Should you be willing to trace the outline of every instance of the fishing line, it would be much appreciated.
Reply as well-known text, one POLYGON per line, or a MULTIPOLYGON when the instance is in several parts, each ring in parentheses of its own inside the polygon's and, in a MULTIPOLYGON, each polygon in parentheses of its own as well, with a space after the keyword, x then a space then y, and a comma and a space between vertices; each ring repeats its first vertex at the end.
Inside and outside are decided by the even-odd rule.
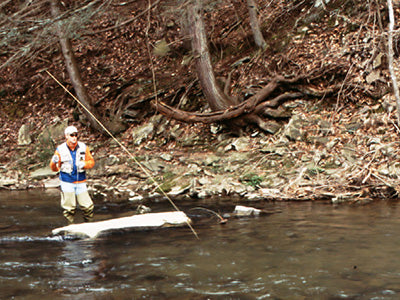
MULTIPOLYGON (((91 116, 112 139, 117 143, 140 168, 155 185, 168 200, 176 211, 180 211, 179 209, 161 187, 154 178, 146 169, 135 157, 109 130, 105 127, 82 102, 78 99, 56 78, 47 70, 45 70, 47 74, 69 94, 78 104, 82 106, 87 113, 91 116)), ((199 238, 196 232, 189 222, 187 222, 189 227, 198 240, 199 238)))
POLYGON ((219 214, 212 210, 202 207, 196 207, 189 210, 203 210, 207 212, 209 212, 218 217, 220 221, 219 223, 221 224, 225 224, 227 221, 228 220, 224 218, 219 214))

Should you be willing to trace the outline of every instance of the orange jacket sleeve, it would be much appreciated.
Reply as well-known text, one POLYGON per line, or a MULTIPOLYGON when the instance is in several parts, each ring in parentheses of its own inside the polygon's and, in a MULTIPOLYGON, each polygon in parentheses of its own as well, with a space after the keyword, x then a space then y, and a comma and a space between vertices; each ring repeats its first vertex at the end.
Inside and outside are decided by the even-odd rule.
POLYGON ((90 169, 94 167, 95 163, 94 159, 89 149, 89 147, 86 147, 85 160, 85 165, 84 169, 90 169))

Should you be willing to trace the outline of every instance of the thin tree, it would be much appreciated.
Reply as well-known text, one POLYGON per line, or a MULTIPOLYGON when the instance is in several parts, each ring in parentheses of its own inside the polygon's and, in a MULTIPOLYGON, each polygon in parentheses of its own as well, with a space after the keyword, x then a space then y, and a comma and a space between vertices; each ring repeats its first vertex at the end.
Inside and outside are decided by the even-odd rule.
POLYGON ((254 0, 247 0, 248 12, 249 12, 250 24, 252 31, 255 43, 259 48, 264 49, 265 49, 267 44, 262 34, 258 18, 258 15, 257 10, 258 12, 257 6, 254 0))
MULTIPOLYGON (((95 118, 96 116, 97 120, 99 115, 95 108, 91 103, 88 93, 84 86, 79 68, 74 55, 71 42, 60 24, 58 24, 57 29, 60 44, 65 61, 66 67, 68 73, 72 84, 79 100, 92 114, 89 114, 85 109, 84 112, 93 128, 101 132, 103 131, 102 127, 98 123, 95 118)), ((50 0, 51 8, 52 17, 56 18, 61 15, 60 5, 59 0, 50 0)))
POLYGON ((392 0, 387 0, 389 13, 389 25, 388 44, 388 48, 389 68, 391 76, 394 94, 395 96, 397 107, 397 122, 399 127, 400 125, 400 95, 397 82, 396 75, 394 69, 393 63, 394 59, 393 60, 394 55, 393 46, 393 33, 395 21, 394 16, 392 0))
POLYGON ((194 0, 189 2, 188 7, 188 12, 189 34, 191 37, 191 45, 196 64, 196 70, 203 92, 209 103, 210 107, 213 111, 222 110, 237 104, 237 102, 232 98, 227 96, 218 85, 215 76, 211 62, 210 53, 208 47, 208 42, 203 17, 203 9, 201 0, 194 0))

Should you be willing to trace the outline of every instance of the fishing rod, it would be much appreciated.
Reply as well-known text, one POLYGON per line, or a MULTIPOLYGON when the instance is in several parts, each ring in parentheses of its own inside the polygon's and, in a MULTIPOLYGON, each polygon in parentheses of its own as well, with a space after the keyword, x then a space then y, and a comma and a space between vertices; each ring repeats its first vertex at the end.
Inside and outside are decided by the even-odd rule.
MULTIPOLYGON (((140 168, 146 175, 156 186, 156 188, 160 190, 163 195, 165 196, 176 211, 180 211, 178 207, 174 203, 171 199, 156 181, 154 178, 146 169, 136 158, 113 134, 107 129, 105 125, 103 125, 91 111, 76 97, 54 76, 47 70, 45 70, 48 75, 59 85, 81 106, 82 106, 87 113, 93 118, 110 137, 117 143, 140 168)), ((197 239, 199 238, 196 232, 188 221, 187 224, 197 239)))
POLYGON ((207 212, 209 212, 218 217, 219 219, 219 223, 222 224, 226 224, 227 220, 227 219, 224 218, 219 214, 212 210, 202 207, 196 207, 189 210, 203 210, 207 212))

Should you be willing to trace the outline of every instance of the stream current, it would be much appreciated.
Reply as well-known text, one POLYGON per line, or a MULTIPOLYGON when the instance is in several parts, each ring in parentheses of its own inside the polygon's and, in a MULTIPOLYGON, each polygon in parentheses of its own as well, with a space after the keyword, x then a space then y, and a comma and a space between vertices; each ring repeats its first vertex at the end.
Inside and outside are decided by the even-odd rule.
MULTIPOLYGON (((206 207, 222 213, 232 212, 234 205, 222 205, 199 202, 186 204, 180 208, 195 220, 194 228, 199 236, 198 240, 189 228, 173 228, 139 232, 135 231, 105 235, 94 240, 73 240, 51 235, 51 230, 65 225, 59 206, 59 191, 0 191, 0 299, 241 299, 400 299, 400 293, 400 224, 400 203, 382 201, 362 206, 343 205, 334 207, 330 204, 307 202, 258 202, 249 204, 254 207, 277 211, 273 214, 247 218, 231 218, 222 226, 214 215, 205 213, 198 215, 201 210, 190 210, 196 206, 206 207)), ((96 206, 95 220, 124 216, 131 213, 125 209, 111 210, 96 206)), ((155 211, 173 211, 168 203, 147 204, 155 211)))

